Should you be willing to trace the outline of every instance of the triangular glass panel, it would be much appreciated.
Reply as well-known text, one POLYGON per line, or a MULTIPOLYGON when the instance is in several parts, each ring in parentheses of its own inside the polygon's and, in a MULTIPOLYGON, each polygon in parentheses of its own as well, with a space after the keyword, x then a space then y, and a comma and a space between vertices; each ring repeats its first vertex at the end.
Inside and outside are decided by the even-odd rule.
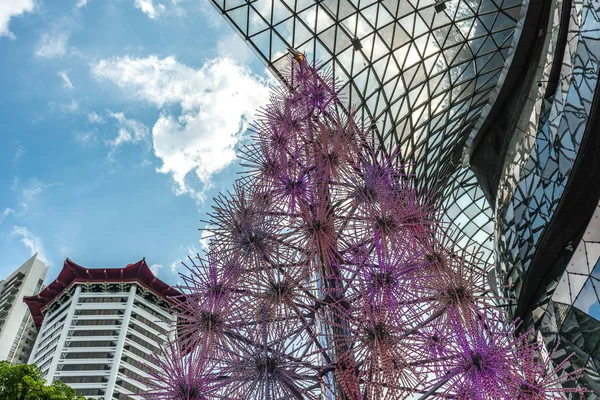
POLYGON ((270 59, 275 60, 279 58, 283 55, 287 54, 288 50, 286 49, 291 45, 285 42, 277 35, 275 31, 271 31, 272 36, 271 41, 271 52, 270 59))
POLYGON ((471 8, 466 5, 465 2, 460 2, 457 8, 456 17, 457 20, 468 18, 466 19, 471 19, 475 16, 471 8))
MULTIPOLYGON (((376 21, 366 19, 361 13, 357 14, 357 19, 356 30, 355 32, 357 37, 362 40, 362 38, 374 32, 375 31, 374 26, 370 23, 373 22, 373 23, 376 21)), ((354 28, 354 25, 351 27, 354 28)))
POLYGON ((397 85, 400 80, 399 81, 399 78, 392 80, 385 84, 383 88, 383 92, 384 92, 388 102, 389 103, 391 102, 394 96, 395 90, 397 85))
POLYGON ((265 57, 265 58, 270 59, 269 54, 270 56, 270 38, 271 30, 266 30, 252 37, 252 42, 265 57))
POLYGON ((514 21, 510 18, 504 13, 499 13, 498 12, 496 21, 493 28, 493 31, 497 32, 498 31, 511 28, 515 25, 514 21))
POLYGON ((495 53, 490 53, 483 55, 475 58, 476 67, 477 71, 482 71, 484 67, 490 60, 494 54, 495 53))
POLYGON ((573 303, 579 294, 585 283, 588 278, 588 276, 566 273, 568 274, 569 286, 570 295, 571 303, 573 303))
MULTIPOLYGON (((423 37, 427 39, 426 40, 424 46, 424 50, 422 50, 423 58, 430 57, 435 54, 440 52, 440 48, 434 35, 430 33, 427 35, 423 37)), ((418 44, 420 39, 417 39, 418 44)))
POLYGON ((469 82, 464 83, 459 87, 455 89, 457 89, 459 94, 457 98, 455 99, 458 101, 462 101, 467 100, 471 97, 474 92, 475 88, 475 81, 471 81, 469 82))
POLYGON ((503 12, 507 15, 514 21, 518 21, 520 16, 521 11, 521 7, 520 6, 516 6, 518 7, 508 8, 503 7, 503 12))
POLYGON ((294 23, 293 18, 290 18, 280 23, 274 28, 286 41, 287 42, 291 43, 292 42, 292 38, 294 23))
POLYGON ((414 42, 410 44, 410 47, 403 66, 403 70, 412 66, 422 61, 422 58, 414 42))
MULTIPOLYGON (((349 17, 351 15, 355 14, 357 11, 355 7, 349 2, 345 0, 339 2, 339 4, 337 8, 338 12, 337 19, 338 21, 342 21, 349 17)), ((333 10, 334 9, 327 7, 331 10, 333 10)))
POLYGON ((273 26, 289 18, 293 15, 292 12, 285 3, 279 0, 273 0, 273 11, 272 9, 273 26))
POLYGON ((295 27, 294 34, 293 46, 298 47, 305 43, 314 36, 305 25, 303 21, 298 18, 294 18, 295 27))
MULTIPOLYGON (((479 7, 479 8, 478 12, 481 14, 491 12, 498 11, 500 3, 500 1, 482 1, 479 7)), ((521 1, 518 2, 521 3, 521 1)))
POLYGON ((495 32, 492 36, 497 46, 500 47, 509 46, 511 43, 512 38, 515 30, 509 29, 499 32, 495 32))
POLYGON ((390 50, 387 45, 377 33, 376 32, 373 36, 372 60, 376 60, 386 55, 390 54, 390 50))
POLYGON ((429 27, 426 24, 421 17, 420 13, 415 13, 414 28, 414 30, 413 37, 417 37, 425 34, 430 31, 429 27))
POLYGON ((322 45, 320 41, 316 41, 315 44, 315 50, 316 50, 315 54, 316 60, 317 60, 321 63, 325 63, 329 61, 332 57, 332 52, 328 49, 322 45))
POLYGON ((428 38, 429 34, 425 35, 424 35, 417 38, 413 41, 415 49, 419 52, 419 56, 421 60, 425 57, 424 56, 427 46, 428 38))
POLYGON ((487 34, 491 33, 497 16, 498 16, 498 13, 489 13, 491 14, 481 15, 478 16, 478 20, 479 20, 481 25, 480 29, 482 32, 482 34, 489 33, 487 34))
POLYGON ((472 19, 467 19, 469 20, 465 20, 455 23, 455 27, 457 27, 460 32, 460 34, 464 40, 472 37, 472 30, 474 22, 474 20, 472 19))
POLYGON ((248 4, 246 0, 224 0, 224 7, 223 7, 226 12, 234 8, 247 5, 248 4))
POLYGON ((284 2, 287 7, 295 12, 296 8, 296 1, 294 0, 279 0, 283 2, 284 2))
POLYGON ((257 12, 253 7, 250 7, 248 34, 250 36, 256 35, 257 33, 262 32, 269 28, 269 26, 265 20, 264 20, 262 15, 257 12))
POLYGON ((326 10, 322 7, 318 7, 317 12, 318 13, 317 18, 317 33, 319 34, 325 30, 329 29, 335 25, 335 21, 330 17, 329 13, 325 11, 326 10))
MULTIPOLYGON (((414 13, 415 9, 409 2, 405 1, 399 1, 398 7, 398 11, 396 17, 396 19, 402 19, 408 15, 414 13)), ((412 33, 412 28, 410 30, 412 33)))
POLYGON ((314 62, 318 61, 314 58, 314 49, 315 41, 314 39, 310 39, 304 43, 293 47, 301 53, 305 53, 308 60, 314 62))
MULTIPOLYGON (((452 21, 446 13, 434 13, 434 17, 432 25, 432 30, 436 30, 440 28, 440 27, 447 26, 453 23, 452 22, 452 21)), ((435 7, 432 3, 431 8, 435 7)))
POLYGON ((442 48, 446 47, 445 44, 446 41, 451 28, 451 26, 445 26, 440 28, 433 31, 433 34, 435 37, 439 47, 442 48))
POLYGON ((382 58, 373 64, 372 63, 372 67, 380 81, 384 81, 385 72, 388 63, 390 59, 390 57, 389 56, 382 58))
POLYGON ((429 76, 433 75, 435 73, 439 71, 437 70, 434 72, 435 67, 436 69, 436 64, 440 56, 439 54, 425 58, 423 61, 425 70, 425 73, 429 76))
POLYGON ((315 4, 314 0, 296 0, 296 4, 295 9, 296 12, 300 12, 305 9, 314 5, 315 4))
POLYGON ((477 54, 486 38, 484 37, 479 38, 473 39, 469 41, 469 46, 471 50, 474 54, 477 54))
POLYGON ((316 30, 317 22, 317 8, 316 3, 315 5, 305 9, 298 13, 298 18, 301 19, 309 30, 314 32, 316 30))
POLYGON ((414 37, 415 13, 412 13, 402 18, 398 21, 399 25, 407 32, 410 38, 414 37))
POLYGON ((491 60, 481 69, 482 74, 483 73, 488 72, 494 69, 502 67, 504 64, 504 60, 500 53, 495 53, 491 60))
POLYGON ((446 73, 442 73, 431 77, 428 80, 429 90, 432 97, 447 90, 449 83, 445 79, 448 74, 446 73))
POLYGON ((393 121, 396 121, 400 108, 401 105, 404 100, 404 98, 401 98, 396 101, 390 105, 390 113, 391 113, 393 117, 393 121))
POLYGON ((243 7, 237 8, 228 12, 227 14, 235 25, 241 31, 244 36, 248 35, 248 24, 247 26, 248 18, 248 13, 249 7, 243 7))
POLYGON ((437 13, 435 12, 433 7, 425 7, 427 8, 422 8, 419 12, 420 15, 423 21, 429 30, 431 30, 433 25, 434 18, 437 13))
POLYGON ((378 9, 378 14, 376 22, 376 28, 378 29, 391 23, 394 19, 393 17, 384 6, 380 3, 379 2, 378 9))
POLYGON ((451 46, 453 46, 460 43, 464 41, 464 38, 461 33, 456 26, 452 25, 449 32, 447 37, 443 44, 443 48, 446 49, 451 46))
POLYGON ((393 35, 392 46, 391 45, 392 50, 395 50, 400 47, 411 41, 411 37, 401 25, 397 24, 395 24, 395 30, 393 35))
POLYGON ((358 74, 362 71, 366 69, 368 66, 367 62, 361 52, 354 51, 353 58, 351 74, 354 76, 358 74))

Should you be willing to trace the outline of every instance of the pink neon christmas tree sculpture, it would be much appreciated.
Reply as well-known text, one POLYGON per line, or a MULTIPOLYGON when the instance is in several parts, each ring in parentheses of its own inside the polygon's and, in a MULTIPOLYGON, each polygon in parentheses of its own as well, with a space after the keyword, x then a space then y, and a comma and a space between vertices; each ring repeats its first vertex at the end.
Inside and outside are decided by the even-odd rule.
POLYGON ((358 122, 340 101, 332 71, 319 71, 300 54, 293 55, 286 77, 287 86, 277 89, 253 129, 255 141, 242 151, 246 175, 235 184, 233 191, 216 199, 207 229, 212 233, 207 258, 192 262, 181 289, 187 294, 178 299, 179 323, 176 342, 168 346, 167 358, 179 358, 162 364, 165 373, 152 375, 153 398, 176 399, 343 399, 354 400, 438 398, 480 400, 557 398, 559 393, 583 394, 583 389, 561 390, 556 385, 575 378, 578 372, 554 377, 566 365, 551 367, 536 344, 529 343, 527 334, 519 336, 490 292, 485 266, 450 239, 450 225, 441 223, 434 200, 415 191, 405 163, 397 148, 378 148, 372 130, 358 122))

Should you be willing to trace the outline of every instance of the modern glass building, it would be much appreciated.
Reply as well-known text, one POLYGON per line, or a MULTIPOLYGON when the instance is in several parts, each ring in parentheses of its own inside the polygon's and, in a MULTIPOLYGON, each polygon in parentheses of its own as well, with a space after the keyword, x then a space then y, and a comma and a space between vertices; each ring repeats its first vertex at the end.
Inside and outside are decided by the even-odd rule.
POLYGON ((473 243, 473 251, 481 252, 484 261, 493 265, 498 290, 510 299, 511 314, 524 320, 523 328, 537 327, 550 348, 559 340, 563 349, 555 354, 558 362, 571 352, 577 353, 568 369, 587 368, 580 382, 595 391, 589 398, 600 396, 600 266, 600 225, 595 214, 600 197, 600 140, 598 118, 598 81, 600 66, 600 2, 587 0, 211 0, 217 9, 274 74, 281 78, 288 49, 294 49, 332 69, 340 82, 345 102, 358 110, 359 116, 372 121, 382 145, 399 144, 415 178, 417 187, 439 197, 447 220, 458 225, 455 234, 460 244, 473 243))
POLYGON ((155 277, 144 260, 129 265, 122 269, 87 269, 67 259, 58 277, 37 295, 25 299, 39 332, 29 362, 38 365, 48 382, 59 380, 73 387, 78 394, 87 398, 120 399, 148 390, 142 383, 148 369, 157 368, 151 355, 159 353, 159 345, 173 329, 176 319, 173 313, 169 296, 176 296, 180 293, 155 277))

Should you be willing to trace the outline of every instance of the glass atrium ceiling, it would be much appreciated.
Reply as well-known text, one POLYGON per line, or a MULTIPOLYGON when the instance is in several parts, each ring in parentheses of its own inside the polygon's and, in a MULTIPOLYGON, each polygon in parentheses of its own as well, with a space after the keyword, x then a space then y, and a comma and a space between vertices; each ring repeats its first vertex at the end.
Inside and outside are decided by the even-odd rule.
POLYGON ((510 51, 522 4, 520 0, 272 0, 210 0, 274 74, 286 65, 285 59, 289 47, 305 53, 309 57, 333 69, 342 86, 343 100, 357 108, 361 117, 376 120, 378 133, 383 144, 397 143, 414 168, 417 186, 441 195, 447 218, 457 224, 464 245, 470 237, 488 262, 492 262, 492 212, 471 171, 461 165, 463 145, 478 120, 485 117, 484 109, 510 61, 510 51))

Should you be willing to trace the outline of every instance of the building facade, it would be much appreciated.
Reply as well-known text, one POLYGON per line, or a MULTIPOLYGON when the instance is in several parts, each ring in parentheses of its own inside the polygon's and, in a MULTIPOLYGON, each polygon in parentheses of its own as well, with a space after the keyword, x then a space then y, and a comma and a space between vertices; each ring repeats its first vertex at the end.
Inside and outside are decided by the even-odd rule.
POLYGON ((36 295, 41 290, 48 268, 42 261, 38 259, 36 253, 8 277, 0 282, 0 344, 0 360, 7 360, 14 364, 27 363, 30 354, 36 339, 37 333, 32 317, 28 308, 23 302, 23 297, 36 295))
POLYGON ((113 399, 124 399, 148 389, 141 382, 147 375, 144 368, 154 368, 152 354, 158 354, 160 345, 171 333, 177 320, 172 311, 170 296, 176 296, 180 293, 155 277, 144 260, 129 265, 122 269, 86 269, 67 259, 57 279, 37 295, 25 299, 39 332, 29 362, 37 364, 49 382, 59 380, 73 387, 76 393, 90 398, 113 399))
POLYGON ((494 266, 494 281, 501 297, 508 297, 512 316, 523 319, 522 329, 537 328, 550 350, 559 342, 563 350, 554 353, 558 364, 570 353, 575 353, 566 370, 586 369, 578 384, 591 388, 590 400, 600 397, 600 268, 600 227, 597 212, 600 196, 600 91, 597 86, 600 68, 600 2, 593 0, 211 0, 215 7, 276 76, 285 65, 287 48, 295 49, 334 71, 340 82, 342 96, 365 118, 376 120, 375 128, 383 146, 399 145, 407 160, 413 162, 417 187, 439 195, 447 220, 457 222, 456 234, 476 243, 473 251, 482 252, 484 261, 494 266))

